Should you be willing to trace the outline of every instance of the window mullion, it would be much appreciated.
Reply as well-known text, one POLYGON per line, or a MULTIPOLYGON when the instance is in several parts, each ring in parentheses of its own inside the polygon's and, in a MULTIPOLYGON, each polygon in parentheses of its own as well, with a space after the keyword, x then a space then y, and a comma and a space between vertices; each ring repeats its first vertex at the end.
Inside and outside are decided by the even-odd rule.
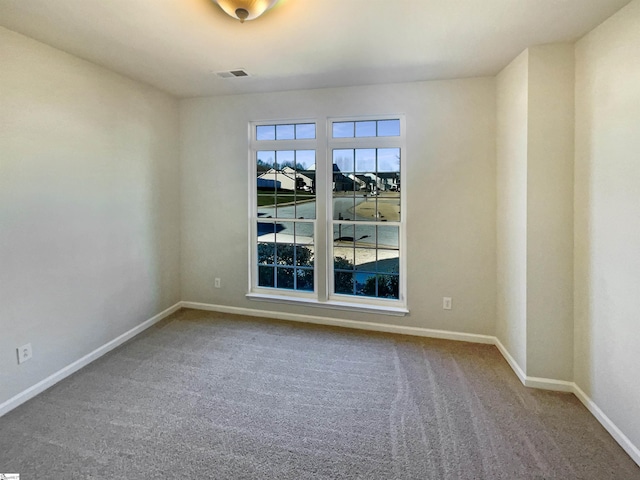
POLYGON ((329 257, 328 252, 329 248, 328 225, 326 220, 331 211, 328 201, 328 195, 330 195, 330 189, 327 184, 327 136, 326 125, 322 122, 317 122, 317 137, 319 140, 316 147, 316 206, 317 210, 316 223, 316 240, 317 244, 316 255, 316 280, 318 300, 324 303, 328 298, 328 267, 329 257))

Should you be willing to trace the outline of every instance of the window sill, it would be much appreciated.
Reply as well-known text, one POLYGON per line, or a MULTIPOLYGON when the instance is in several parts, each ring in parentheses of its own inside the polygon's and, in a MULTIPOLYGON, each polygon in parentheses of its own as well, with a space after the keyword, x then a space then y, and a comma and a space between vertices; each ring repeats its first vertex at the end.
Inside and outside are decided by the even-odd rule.
POLYGON ((408 308, 374 304, 365 304, 332 300, 324 301, 318 301, 318 299, 268 294, 251 292, 246 294, 246 298, 251 300, 302 306, 308 306, 316 308, 323 308, 364 313, 370 313, 394 316, 406 316, 409 312, 408 308))

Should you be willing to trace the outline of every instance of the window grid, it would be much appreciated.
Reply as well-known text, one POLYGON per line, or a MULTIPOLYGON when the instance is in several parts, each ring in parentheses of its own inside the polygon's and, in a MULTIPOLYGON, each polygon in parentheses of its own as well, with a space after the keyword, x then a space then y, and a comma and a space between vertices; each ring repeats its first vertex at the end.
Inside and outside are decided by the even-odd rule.
POLYGON ((333 232, 331 250, 333 275, 332 294, 340 296, 363 297, 399 300, 401 293, 401 266, 400 235, 402 222, 401 213, 401 144, 398 140, 373 138, 381 134, 385 137, 400 134, 400 120, 364 120, 351 122, 337 121, 331 125, 332 138, 330 142, 333 172, 331 228, 333 232), (396 232, 392 241, 387 238, 382 243, 382 229, 392 229, 396 232), (388 128, 389 124, 381 122, 390 122, 393 126, 393 131, 388 128), (352 231, 353 235, 345 235, 344 231, 352 231), (386 130, 380 130, 381 123, 386 130))
POLYGON ((255 283, 257 287, 313 293, 315 289, 315 176, 316 150, 308 147, 308 141, 316 138, 316 123, 288 123, 284 124, 260 125, 255 126, 256 145, 268 147, 255 150, 256 193, 254 200, 256 209, 254 246, 255 250, 255 283))
MULTIPOLYGON (((252 139, 253 162, 258 180, 254 186, 252 269, 250 289, 257 288, 257 292, 289 292, 293 296, 305 296, 322 301, 346 302, 355 305, 405 305, 404 287, 404 226, 402 217, 401 169, 404 141, 402 121, 397 118, 378 118, 329 121, 327 125, 327 153, 317 158, 317 126, 312 122, 253 124, 252 139), (348 166, 341 165, 336 172, 336 153, 346 154, 348 166), (351 129, 350 136, 336 136, 335 125, 351 129), (320 182, 321 199, 316 197, 316 182, 320 182), (337 202, 347 203, 338 209, 337 202), (317 171, 326 173, 317 178, 317 171), (266 231, 272 236, 264 237, 266 231)), ((324 129, 320 129, 320 141, 324 136, 324 129)))

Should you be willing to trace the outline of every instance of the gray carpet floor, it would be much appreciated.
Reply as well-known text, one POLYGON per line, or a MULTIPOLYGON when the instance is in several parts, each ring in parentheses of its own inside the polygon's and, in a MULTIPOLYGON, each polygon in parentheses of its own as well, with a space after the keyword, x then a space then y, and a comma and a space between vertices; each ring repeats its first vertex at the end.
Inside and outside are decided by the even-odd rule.
POLYGON ((640 479, 640 469, 573 395, 524 388, 494 346, 355 331, 189 310, 182 310, 0 419, 0 472, 20 472, 22 479, 441 479, 640 479))

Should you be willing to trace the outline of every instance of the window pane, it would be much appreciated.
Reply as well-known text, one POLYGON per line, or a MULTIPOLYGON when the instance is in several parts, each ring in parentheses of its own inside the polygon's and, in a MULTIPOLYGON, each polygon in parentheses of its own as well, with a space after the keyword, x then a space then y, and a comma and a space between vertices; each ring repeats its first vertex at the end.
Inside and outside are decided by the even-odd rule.
POLYGON ((399 186, 400 172, 377 172, 378 181, 380 186, 380 191, 385 192, 399 192, 399 186))
MULTIPOLYGON (((343 196, 353 198, 354 192, 354 181, 346 175, 340 174, 334 174, 333 179, 333 185, 334 197, 338 197, 343 196)), ((351 199, 351 207, 353 206, 353 202, 351 199)))
POLYGON ((277 183, 276 184, 277 178, 277 171, 273 169, 269 169, 271 170, 259 171, 257 173, 257 181, 256 185, 258 190, 258 194, 262 194, 269 193, 275 194, 277 183))
POLYGON ((295 124, 295 139, 315 139, 316 135, 316 124, 295 124))
POLYGON ((355 231, 355 226, 351 224, 336 223, 338 224, 334 224, 334 242, 339 242, 348 243, 348 246, 354 247, 353 246, 355 231))
POLYGON ((258 241, 265 242, 274 243, 276 239, 275 235, 277 228, 277 224, 274 222, 257 222, 257 231, 258 241))
POLYGON ((333 200, 333 220, 354 220, 354 197, 344 192, 335 192, 333 200))
POLYGON ((397 119, 394 120, 382 120, 378 121, 377 136, 400 136, 400 121, 397 119))
POLYGON ((286 289, 294 289, 294 268, 282 267, 276 267, 277 277, 277 288, 286 289))
POLYGON ((399 222, 401 217, 400 212, 400 197, 392 193, 384 193, 377 197, 376 198, 376 203, 377 207, 376 220, 384 222, 388 221, 393 222, 399 222))
POLYGON ((276 125, 276 140, 290 140, 295 138, 294 125, 276 125))
POLYGON ((396 148, 382 148, 377 150, 377 172, 400 172, 400 149, 396 148))
POLYGON ((333 138, 347 138, 354 137, 354 122, 333 122, 333 138))
POLYGON ((375 220, 376 210, 376 204, 375 197, 367 196, 357 196, 355 199, 355 215, 354 220, 358 220, 371 221, 375 220))
POLYGON ((354 270, 354 249, 351 247, 334 246, 334 270, 354 270))
POLYGON ((277 206, 276 217, 280 219, 291 219, 295 218, 295 197, 294 193, 284 192, 279 191, 277 197, 276 196, 277 206))
POLYGON ((348 174, 344 174, 340 179, 341 185, 344 190, 345 194, 352 196, 353 195, 359 193, 360 186, 357 178, 353 172, 348 174))
POLYGON ((314 269, 296 269, 296 290, 310 291, 314 290, 314 269))
POLYGON ((294 244, 278 243, 276 245, 276 264, 279 266, 294 266, 294 244))
POLYGON ((355 248, 355 270, 362 270, 371 272, 375 272, 376 268, 376 249, 355 248))
MULTIPOLYGON (((278 222, 276 225, 276 232, 275 237, 279 248, 279 244, 291 244, 295 243, 295 237, 294 222, 287 221, 285 222, 278 222)), ((291 258, 293 258, 292 251, 291 253, 291 258)))
MULTIPOLYGON (((278 169, 284 172, 290 172, 295 170, 295 154, 293 150, 280 150, 276 152, 277 165, 278 169)), ((287 188, 286 186, 282 188, 287 188)))
POLYGON ((275 243, 269 243, 259 242, 257 248, 258 255, 257 256, 259 264, 273 265, 275 262, 275 243))
POLYGON ((295 180, 281 173, 278 173, 277 180, 278 189, 276 192, 276 198, 277 210, 275 213, 274 217, 279 218, 295 218, 295 192, 288 189, 281 188, 282 185, 291 186, 295 180))
POLYGON ((276 198, 275 193, 265 194, 259 190, 259 194, 257 197, 257 209, 258 217, 263 218, 276 218, 276 198))
POLYGON ((276 167, 275 161, 276 157, 275 151, 257 151, 257 170, 258 174, 265 172, 276 167))
POLYGON ((316 161, 315 154, 315 150, 295 150, 295 164, 296 162, 295 169, 303 171, 311 171, 315 172, 315 165, 316 161))
POLYGON ((380 273, 399 273, 399 250, 387 250, 379 249, 377 252, 377 259, 376 270, 380 273))
POLYGON ((355 171, 354 156, 354 149, 337 149, 333 151, 333 169, 334 175, 338 172, 349 173, 355 171))
POLYGON ((395 249, 399 248, 399 227, 393 226, 377 226, 377 242, 379 248, 389 248, 387 249, 395 248, 395 249))
POLYGON ((258 286, 269 287, 275 287, 275 277, 274 273, 275 269, 274 267, 260 266, 258 268, 258 286))
POLYGON ((355 273, 355 280, 356 283, 355 288, 355 294, 361 296, 369 296, 373 297, 377 296, 377 275, 374 273, 355 273))
POLYGON ((295 245, 295 266, 314 267, 314 255, 313 246, 305 245, 295 245))
POLYGON ((377 296, 381 298, 388 298, 399 299, 399 275, 378 275, 377 279, 378 289, 377 296))
POLYGON ((357 225, 354 239, 357 244, 356 246, 365 247, 375 248, 376 243, 375 230, 375 226, 371 225, 357 225))
POLYGON ((367 172, 375 172, 376 168, 376 149, 356 149, 355 156, 356 172, 362 173, 367 172))
POLYGON ((376 121, 360 121, 355 123, 355 137, 376 137, 376 121))
POLYGON ((295 243, 297 244, 310 246, 312 247, 314 243, 314 224, 311 222, 295 222, 295 243))
POLYGON ((256 140, 275 140, 275 125, 269 125, 265 126, 256 126, 256 140))
POLYGON ((347 272, 335 272, 334 279, 334 289, 335 293, 340 294, 354 295, 354 274, 347 272))
POLYGON ((300 219, 315 219, 316 213, 316 199, 313 188, 309 184, 314 182, 304 175, 300 174, 296 174, 296 179, 298 187, 295 196, 295 218, 300 219))

